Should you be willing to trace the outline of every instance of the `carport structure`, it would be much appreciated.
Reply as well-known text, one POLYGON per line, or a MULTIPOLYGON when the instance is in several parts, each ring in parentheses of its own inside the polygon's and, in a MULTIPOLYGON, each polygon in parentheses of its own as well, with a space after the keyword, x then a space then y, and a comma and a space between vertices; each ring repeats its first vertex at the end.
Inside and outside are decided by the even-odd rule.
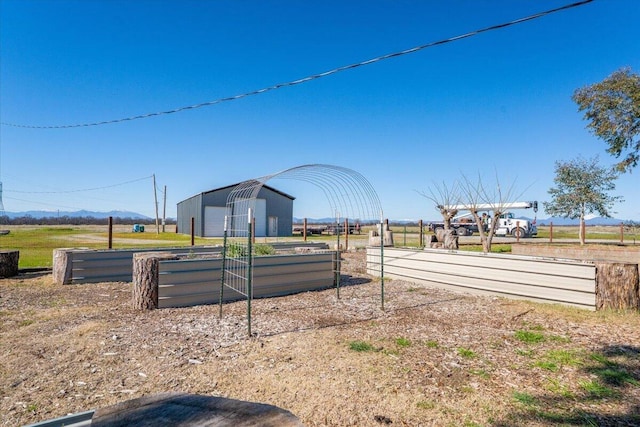
MULTIPOLYGON (((383 219, 381 203, 374 189, 367 179, 358 172, 344 167, 322 164, 309 164, 291 168, 269 175, 244 181, 236 186, 230 193, 227 199, 224 227, 224 241, 220 306, 220 316, 222 316, 223 291, 226 286, 247 297, 247 310, 248 332, 251 337, 251 314, 253 257, 254 253, 252 230, 253 214, 256 207, 256 198, 260 190, 267 182, 278 179, 298 180, 311 185, 319 189, 325 197, 330 209, 335 214, 337 226, 342 218, 358 218, 362 225, 379 224, 379 230, 383 230, 383 219)), ((380 264, 381 290, 381 305, 384 309, 383 239, 380 239, 381 260, 380 264)), ((340 255, 336 257, 336 287, 339 295, 340 255)))

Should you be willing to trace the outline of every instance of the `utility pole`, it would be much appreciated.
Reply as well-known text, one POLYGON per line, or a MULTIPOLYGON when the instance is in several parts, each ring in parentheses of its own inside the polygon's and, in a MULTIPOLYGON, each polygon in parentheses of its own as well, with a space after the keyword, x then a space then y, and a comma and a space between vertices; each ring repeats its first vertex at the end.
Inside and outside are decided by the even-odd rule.
POLYGON ((160 233, 159 224, 158 206, 157 193, 156 181, 155 174, 153 174, 153 186, 154 190, 155 210, 155 218, 157 233, 158 234, 160 233))
POLYGON ((167 189, 166 185, 164 185, 163 204, 163 209, 162 226, 162 230, 163 234, 165 232, 166 216, 166 203, 167 189))

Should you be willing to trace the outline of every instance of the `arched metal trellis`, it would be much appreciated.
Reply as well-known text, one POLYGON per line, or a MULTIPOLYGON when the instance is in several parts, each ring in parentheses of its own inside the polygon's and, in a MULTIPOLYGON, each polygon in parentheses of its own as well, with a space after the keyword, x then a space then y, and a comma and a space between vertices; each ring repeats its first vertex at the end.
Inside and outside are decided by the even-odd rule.
MULTIPOLYGON (((325 196, 330 209, 336 216, 336 222, 339 230, 340 219, 357 218, 362 225, 379 223, 381 256, 381 289, 382 309, 384 304, 383 249, 384 245, 382 208, 377 194, 367 179, 356 171, 338 166, 319 164, 309 164, 295 167, 270 175, 245 181, 237 185, 230 193, 227 199, 224 233, 224 242, 220 300, 220 315, 222 315, 223 290, 226 286, 247 297, 248 334, 251 335, 251 312, 253 261, 253 215, 256 209, 256 200, 261 189, 269 181, 275 179, 288 179, 306 182, 318 188, 325 196)), ((339 285, 339 265, 338 267, 338 287, 339 285)))

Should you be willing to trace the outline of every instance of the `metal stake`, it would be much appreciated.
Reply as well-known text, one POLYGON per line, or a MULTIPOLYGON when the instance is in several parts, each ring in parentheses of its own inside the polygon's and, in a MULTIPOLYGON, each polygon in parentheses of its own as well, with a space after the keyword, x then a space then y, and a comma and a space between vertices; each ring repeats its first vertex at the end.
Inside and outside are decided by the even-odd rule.
POLYGON ((225 215, 224 221, 223 244, 222 255, 221 278, 220 286, 219 309, 219 317, 222 318, 223 302, 223 292, 225 284, 226 255, 227 243, 227 216, 225 215))
POLYGON ((250 338, 252 336, 251 327, 251 310, 252 288, 252 210, 253 209, 249 208, 248 213, 248 259, 247 282, 247 306, 248 328, 248 334, 250 338))

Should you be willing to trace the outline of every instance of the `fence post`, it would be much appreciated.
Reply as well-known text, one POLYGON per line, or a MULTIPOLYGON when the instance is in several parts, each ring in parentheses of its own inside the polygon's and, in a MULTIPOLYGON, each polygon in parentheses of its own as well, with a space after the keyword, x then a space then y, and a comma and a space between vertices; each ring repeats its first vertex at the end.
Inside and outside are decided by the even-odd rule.
POLYGON ((194 234, 195 232, 195 218, 193 217, 191 217, 190 231, 191 237, 191 246, 194 246, 195 242, 194 234))
POLYGON ((113 240, 113 218, 114 217, 110 216, 108 218, 108 249, 112 249, 113 245, 112 246, 113 240))
POLYGON ((306 216, 303 220, 303 239, 306 243, 307 239, 307 220, 306 216))
POLYGON ((344 222, 345 234, 345 251, 348 251, 348 243, 349 225, 348 218, 345 218, 344 222))
POLYGON ((624 243, 624 229, 622 221, 620 224, 620 243, 624 243))
POLYGON ((424 247, 423 242, 423 221, 421 218, 419 221, 419 247, 422 248, 424 247))
POLYGON ((520 234, 521 234, 520 230, 521 230, 519 226, 520 225, 520 221, 516 221, 516 242, 519 242, 520 240, 520 234))
POLYGON ((550 228, 549 243, 552 243, 553 241, 553 222, 550 222, 550 228))

